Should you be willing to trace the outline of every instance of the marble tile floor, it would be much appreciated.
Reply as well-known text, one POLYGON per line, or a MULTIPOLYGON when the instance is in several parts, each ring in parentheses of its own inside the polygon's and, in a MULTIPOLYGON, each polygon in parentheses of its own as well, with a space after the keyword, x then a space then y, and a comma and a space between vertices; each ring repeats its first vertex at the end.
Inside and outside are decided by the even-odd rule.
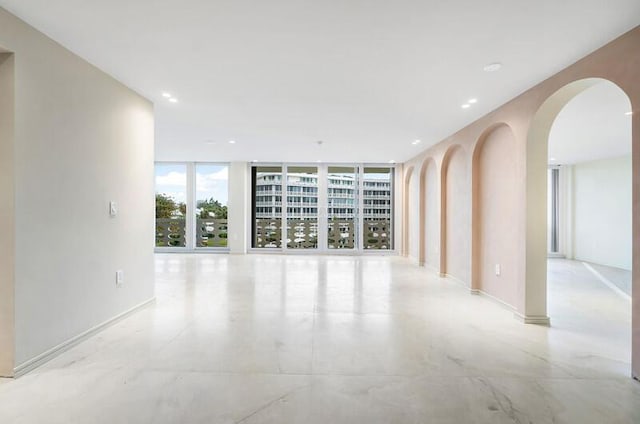
POLYGON ((157 302, 84 342, 20 379, 0 382, 0 423, 442 423, 640 423, 640 384, 630 378, 630 303, 602 284, 579 262, 550 260, 549 302, 552 328, 524 325, 513 319, 513 312, 483 296, 471 296, 466 288, 398 257, 160 254, 156 256, 157 302))
POLYGON ((595 271, 599 273, 612 284, 619 288, 622 292, 630 296, 632 292, 632 272, 628 270, 607 266, 592 263, 588 263, 595 271))

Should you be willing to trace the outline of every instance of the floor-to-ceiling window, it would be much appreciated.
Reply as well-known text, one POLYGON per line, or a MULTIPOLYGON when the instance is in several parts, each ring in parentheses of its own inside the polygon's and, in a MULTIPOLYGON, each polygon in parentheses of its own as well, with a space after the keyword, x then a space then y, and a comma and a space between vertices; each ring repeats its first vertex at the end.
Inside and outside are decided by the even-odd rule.
POLYGON ((316 249, 318 246, 318 168, 311 166, 287 166, 287 185, 286 214, 287 224, 286 228, 287 246, 288 249, 316 249))
POLYGON ((364 223, 362 237, 363 249, 369 249, 388 250, 393 249, 393 168, 385 167, 365 167, 363 174, 363 185, 362 189, 363 209, 362 218, 364 223))
POLYGON ((156 247, 186 248, 187 178, 187 168, 186 164, 165 164, 157 163, 155 167, 155 199, 156 231, 155 243, 156 247))
POLYGON ((282 181, 282 166, 257 166, 252 168, 252 248, 280 249, 282 245, 282 181))
POLYGON ((329 166, 327 176, 327 245, 328 249, 355 249, 357 239, 356 232, 358 228, 359 207, 358 198, 359 189, 358 176, 358 167, 352 166, 329 166))
POLYGON ((155 164, 156 200, 156 249, 194 250, 199 249, 226 249, 227 243, 228 165, 224 164, 185 162, 187 163, 164 163, 160 162, 155 164))
POLYGON ((551 256, 560 254, 560 169, 556 166, 550 166, 548 169, 548 206, 548 252, 551 256))
POLYGON ((335 165, 255 165, 251 167, 252 183, 252 249, 334 251, 393 250, 393 176, 396 168, 389 166, 335 165))
POLYGON ((227 247, 227 212, 228 190, 228 165, 206 164, 197 163, 195 167, 195 199, 196 247, 227 247))

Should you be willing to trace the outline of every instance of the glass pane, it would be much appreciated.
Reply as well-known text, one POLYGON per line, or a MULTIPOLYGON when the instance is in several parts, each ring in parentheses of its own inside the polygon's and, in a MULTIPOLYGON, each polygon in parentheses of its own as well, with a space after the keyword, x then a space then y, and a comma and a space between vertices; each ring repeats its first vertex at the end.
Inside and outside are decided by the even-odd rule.
POLYGON ((227 247, 227 214, 228 192, 228 165, 196 164, 195 169, 196 197, 196 247, 227 247))
POLYGON ((186 164, 155 164, 155 171, 156 215, 156 247, 186 247, 186 204, 187 192, 186 187, 187 183, 186 168, 186 164))
POLYGON ((282 167, 256 167, 252 168, 253 202, 253 236, 252 246, 255 248, 281 248, 282 244, 282 167))
POLYGON ((382 167, 370 168, 365 167, 363 179, 363 220, 364 228, 362 240, 364 249, 373 249, 388 250, 393 248, 392 196, 393 178, 393 168, 382 167))
POLYGON ((318 220, 318 184, 317 167, 288 167, 287 174, 287 247, 291 249, 310 249, 317 248, 318 220))
POLYGON ((328 169, 328 182, 327 187, 328 249, 355 249, 356 237, 355 232, 357 227, 358 191, 358 184, 357 179, 358 173, 358 169, 353 167, 334 167, 330 166, 328 169))

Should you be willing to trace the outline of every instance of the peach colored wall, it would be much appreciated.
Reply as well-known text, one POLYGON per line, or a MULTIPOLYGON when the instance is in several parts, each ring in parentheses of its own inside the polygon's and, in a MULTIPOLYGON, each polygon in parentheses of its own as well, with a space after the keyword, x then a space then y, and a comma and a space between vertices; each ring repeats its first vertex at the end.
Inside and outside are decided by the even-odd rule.
POLYGON ((409 213, 411 206, 413 203, 411 197, 411 190, 409 190, 409 186, 412 176, 414 168, 412 166, 407 168, 403 168, 403 174, 404 178, 403 183, 403 210, 402 229, 403 233, 402 242, 402 247, 401 251, 403 256, 407 257, 409 254, 409 250, 410 240, 413 238, 410 234, 410 224, 409 213))
MULTIPOLYGON (((451 146, 460 145, 468 152, 472 152, 484 133, 502 122, 512 128, 514 139, 513 164, 516 176, 516 186, 513 200, 517 206, 517 211, 509 224, 513 229, 517 242, 517 248, 504 259, 504 265, 516 270, 515 284, 516 292, 514 300, 500 299, 504 301, 512 301, 517 314, 524 322, 537 323, 548 323, 546 304, 546 180, 547 144, 544 123, 538 122, 551 120, 564 104, 558 99, 559 107, 543 111, 549 116, 542 117, 538 112, 542 105, 562 88, 574 82, 592 78, 604 78, 616 84, 629 96, 634 112, 632 117, 633 173, 633 217, 640 217, 640 77, 640 26, 632 30, 522 94, 447 138, 438 142, 407 162, 407 166, 421 166, 427 158, 433 158, 438 166, 438 171, 442 176, 442 165, 445 154, 451 146)), ((633 274, 632 371, 634 376, 640 376, 640 219, 636 218, 633 223, 633 274)), ((471 222, 472 212, 469 203, 459 218, 463 221, 471 222)), ((472 236, 468 227, 465 237, 470 240, 472 236)), ((467 264, 467 274, 471 273, 471 260, 467 264)), ((467 190, 471 192, 471 182, 467 180, 467 190)), ((471 173, 471 160, 465 163, 471 173)), ((413 199, 412 202, 420 202, 425 199, 413 199)), ((572 94, 568 92, 566 102, 572 94)), ((446 227, 440 231, 446 234, 446 227)), ((441 246, 447 243, 441 239, 441 246)), ((475 257, 474 264, 480 259, 475 257)))
MULTIPOLYGON (((420 227, 420 202, 414 201, 409 203, 408 214, 408 221, 409 223, 408 228, 410 236, 409 237, 408 256, 413 260, 420 263, 420 245, 421 241, 419 235, 420 227)), ((413 172, 410 179, 409 186, 409 199, 420 199, 420 182, 419 173, 413 172)))
POLYGON ((469 176, 467 161, 467 155, 463 148, 457 146, 447 154, 443 181, 445 194, 444 207, 445 220, 444 241, 445 246, 443 259, 444 266, 441 271, 453 277, 470 286, 470 243, 469 230, 470 226, 468 210, 470 205, 469 198, 470 191, 469 176))
POLYGON ((435 269, 439 269, 440 251, 439 235, 440 207, 438 200, 438 180, 437 167, 435 163, 432 159, 428 159, 425 164, 423 188, 422 194, 424 201, 423 233, 424 257, 424 264, 435 269))
POLYGON ((517 214, 516 179, 517 175, 513 158, 516 152, 516 142, 510 127, 501 125, 488 133, 482 142, 477 145, 473 163, 474 176, 477 180, 477 189, 473 191, 477 196, 474 208, 474 242, 477 242, 474 258, 478 260, 473 288, 487 293, 511 305, 516 303, 517 265, 508 259, 518 246, 517 234, 513 224, 513 217, 517 214), (496 275, 496 265, 500 265, 500 275, 496 275))

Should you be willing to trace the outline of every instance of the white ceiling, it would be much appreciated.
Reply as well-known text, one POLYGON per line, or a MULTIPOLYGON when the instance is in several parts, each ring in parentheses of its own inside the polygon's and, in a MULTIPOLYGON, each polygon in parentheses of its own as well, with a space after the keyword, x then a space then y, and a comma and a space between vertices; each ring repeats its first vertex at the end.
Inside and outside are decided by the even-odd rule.
POLYGON ((582 162, 631 154, 632 138, 631 116, 626 114, 631 111, 631 105, 628 97, 619 87, 608 81, 602 81, 574 97, 560 112, 554 121, 549 137, 549 164, 573 164, 582 162))
POLYGON ((457 0, 272 0, 268 1, 222 0, 0 0, 1 5, 156 103, 157 159, 311 161, 401 161, 409 158, 637 25, 640 12, 639 0, 457 0), (503 62, 502 71, 485 73, 482 66, 494 61, 503 62), (180 102, 170 105, 160 94, 166 90, 178 98, 180 102), (464 111, 460 106, 472 97, 479 102, 464 111), (416 138, 423 141, 417 146, 411 144, 416 138))

